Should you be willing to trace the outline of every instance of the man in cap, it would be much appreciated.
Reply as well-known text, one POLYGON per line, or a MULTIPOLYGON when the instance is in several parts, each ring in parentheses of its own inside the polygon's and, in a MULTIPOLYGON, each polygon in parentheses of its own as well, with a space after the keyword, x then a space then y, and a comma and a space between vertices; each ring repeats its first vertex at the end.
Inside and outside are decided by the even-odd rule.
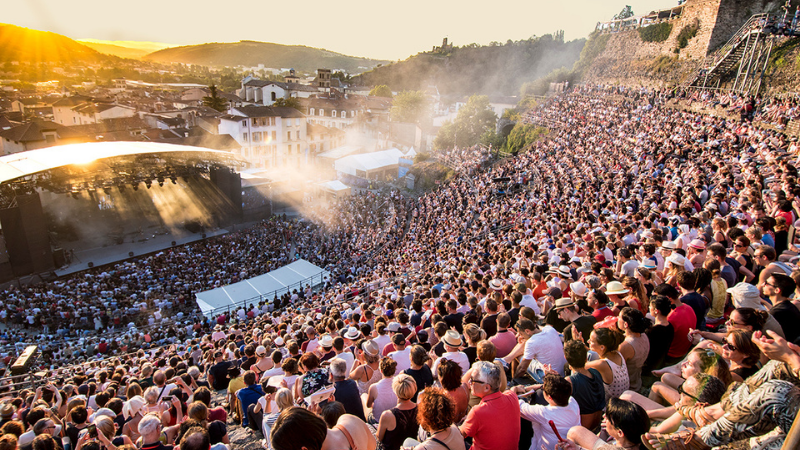
POLYGON ((227 377, 228 369, 232 366, 232 362, 223 360, 223 352, 220 350, 216 350, 214 354, 215 360, 215 364, 208 370, 208 381, 214 390, 220 391, 227 389, 230 381, 227 377))
POLYGON ((391 337, 395 351, 390 352, 388 356, 397 362, 395 374, 399 374, 405 370, 410 368, 410 351, 411 347, 407 344, 406 340, 402 333, 398 332, 391 337))

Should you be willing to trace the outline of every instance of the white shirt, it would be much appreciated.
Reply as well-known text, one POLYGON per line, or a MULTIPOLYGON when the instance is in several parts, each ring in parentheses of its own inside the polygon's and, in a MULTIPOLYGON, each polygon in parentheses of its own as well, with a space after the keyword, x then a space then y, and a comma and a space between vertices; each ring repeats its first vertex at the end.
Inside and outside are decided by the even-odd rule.
POLYGON ((405 370, 410 368, 410 354, 411 346, 406 346, 405 350, 391 352, 387 355, 392 359, 397 362, 396 370, 395 375, 401 373, 405 370))
POLYGON ((438 367, 442 359, 447 359, 456 362, 462 369, 462 373, 466 373, 470 368, 469 364, 469 360, 465 353, 458 351, 460 352, 446 352, 439 358, 435 361, 432 370, 433 374, 437 374, 438 367))
MULTIPOLYGON (((348 378, 351 371, 354 363, 354 356, 352 352, 348 351, 344 351, 335 357, 342 359, 346 362, 346 366, 345 377, 348 378)), ((391 357, 391 353, 389 356, 391 357)))
POLYGON ((548 450, 553 450, 559 441, 549 424, 551 419, 563 438, 571 427, 580 425, 580 409, 578 404, 574 398, 570 397, 568 405, 563 407, 557 406, 552 406, 532 405, 522 400, 519 401, 520 405, 521 416, 526 419, 532 422, 534 432, 534 436, 531 443, 530 450, 538 450, 544 448, 548 450))
POLYGON ((520 307, 528 307, 532 309, 537 315, 541 315, 540 309, 536 301, 532 295, 525 294, 522 298, 520 302, 520 307))
POLYGON ((538 333, 530 337, 526 342, 524 352, 522 359, 531 361, 535 360, 542 364, 548 364, 563 377, 566 363, 566 359, 564 355, 563 345, 557 331, 551 326, 547 325, 538 333))

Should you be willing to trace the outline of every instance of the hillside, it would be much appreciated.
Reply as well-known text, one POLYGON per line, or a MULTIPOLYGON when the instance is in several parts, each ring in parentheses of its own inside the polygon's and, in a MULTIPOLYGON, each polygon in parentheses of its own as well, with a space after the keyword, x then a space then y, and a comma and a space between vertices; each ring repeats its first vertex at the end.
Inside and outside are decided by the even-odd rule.
POLYGON ((86 63, 106 61, 109 57, 98 52, 67 37, 55 33, 35 30, 8 24, 0 24, 0 62, 16 61, 25 62, 41 62, 64 63, 84 62, 86 63))
POLYGON ((374 69, 355 78, 354 83, 361 85, 387 85, 393 90, 422 90, 434 84, 442 95, 468 95, 477 93, 491 95, 518 95, 523 84, 544 76, 555 69, 572 66, 578 59, 585 40, 577 40, 564 43, 563 38, 546 35, 541 37, 517 42, 509 41, 503 45, 453 47, 448 53, 436 52, 421 53, 403 61, 374 69))
POLYGON ((81 44, 93 49, 101 53, 120 57, 124 58, 139 59, 151 52, 145 50, 125 47, 117 45, 104 43, 81 41, 81 44))
POLYGON ((145 56, 144 60, 166 63, 179 63, 209 66, 256 66, 263 63, 266 67, 279 68, 294 68, 300 71, 314 71, 319 68, 342 69, 351 73, 358 73, 386 62, 344 55, 326 50, 302 46, 291 46, 272 43, 249 41, 241 41, 237 43, 210 43, 198 45, 175 47, 157 51, 145 56))

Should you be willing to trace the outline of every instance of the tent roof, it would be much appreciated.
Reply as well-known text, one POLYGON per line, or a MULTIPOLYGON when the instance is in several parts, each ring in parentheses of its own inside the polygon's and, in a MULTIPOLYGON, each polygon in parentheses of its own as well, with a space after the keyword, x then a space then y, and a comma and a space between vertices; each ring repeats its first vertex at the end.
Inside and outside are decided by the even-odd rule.
POLYGON ((334 192, 342 191, 351 189, 352 188, 337 180, 333 180, 325 182, 318 183, 318 185, 334 192))
POLYGON ((259 302, 258 296, 262 296, 270 301, 276 295, 281 295, 306 284, 316 285, 321 283, 323 276, 330 276, 329 272, 318 267, 305 260, 298 260, 288 265, 262 275, 222 287, 202 292, 196 294, 197 303, 203 314, 211 314, 215 311, 228 308, 234 309, 248 302, 259 302))
POLYGON ((384 151, 362 154, 352 155, 336 160, 335 165, 336 170, 343 171, 342 169, 349 168, 365 171, 370 171, 393 165, 397 165, 399 158, 404 155, 398 148, 392 148, 384 151))

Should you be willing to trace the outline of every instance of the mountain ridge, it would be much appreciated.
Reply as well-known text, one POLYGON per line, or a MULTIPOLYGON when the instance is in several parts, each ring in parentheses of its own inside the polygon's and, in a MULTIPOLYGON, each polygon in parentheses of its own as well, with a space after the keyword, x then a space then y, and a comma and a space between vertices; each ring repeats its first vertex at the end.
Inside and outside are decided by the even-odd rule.
POLYGON ((172 47, 154 52, 144 56, 142 60, 165 63, 170 62, 208 66, 257 66, 262 63, 265 67, 278 68, 290 67, 303 71, 313 71, 320 68, 342 69, 352 73, 359 72, 373 68, 388 61, 344 55, 330 50, 300 45, 289 45, 249 40, 242 40, 234 43, 226 42, 218 42, 172 47))

